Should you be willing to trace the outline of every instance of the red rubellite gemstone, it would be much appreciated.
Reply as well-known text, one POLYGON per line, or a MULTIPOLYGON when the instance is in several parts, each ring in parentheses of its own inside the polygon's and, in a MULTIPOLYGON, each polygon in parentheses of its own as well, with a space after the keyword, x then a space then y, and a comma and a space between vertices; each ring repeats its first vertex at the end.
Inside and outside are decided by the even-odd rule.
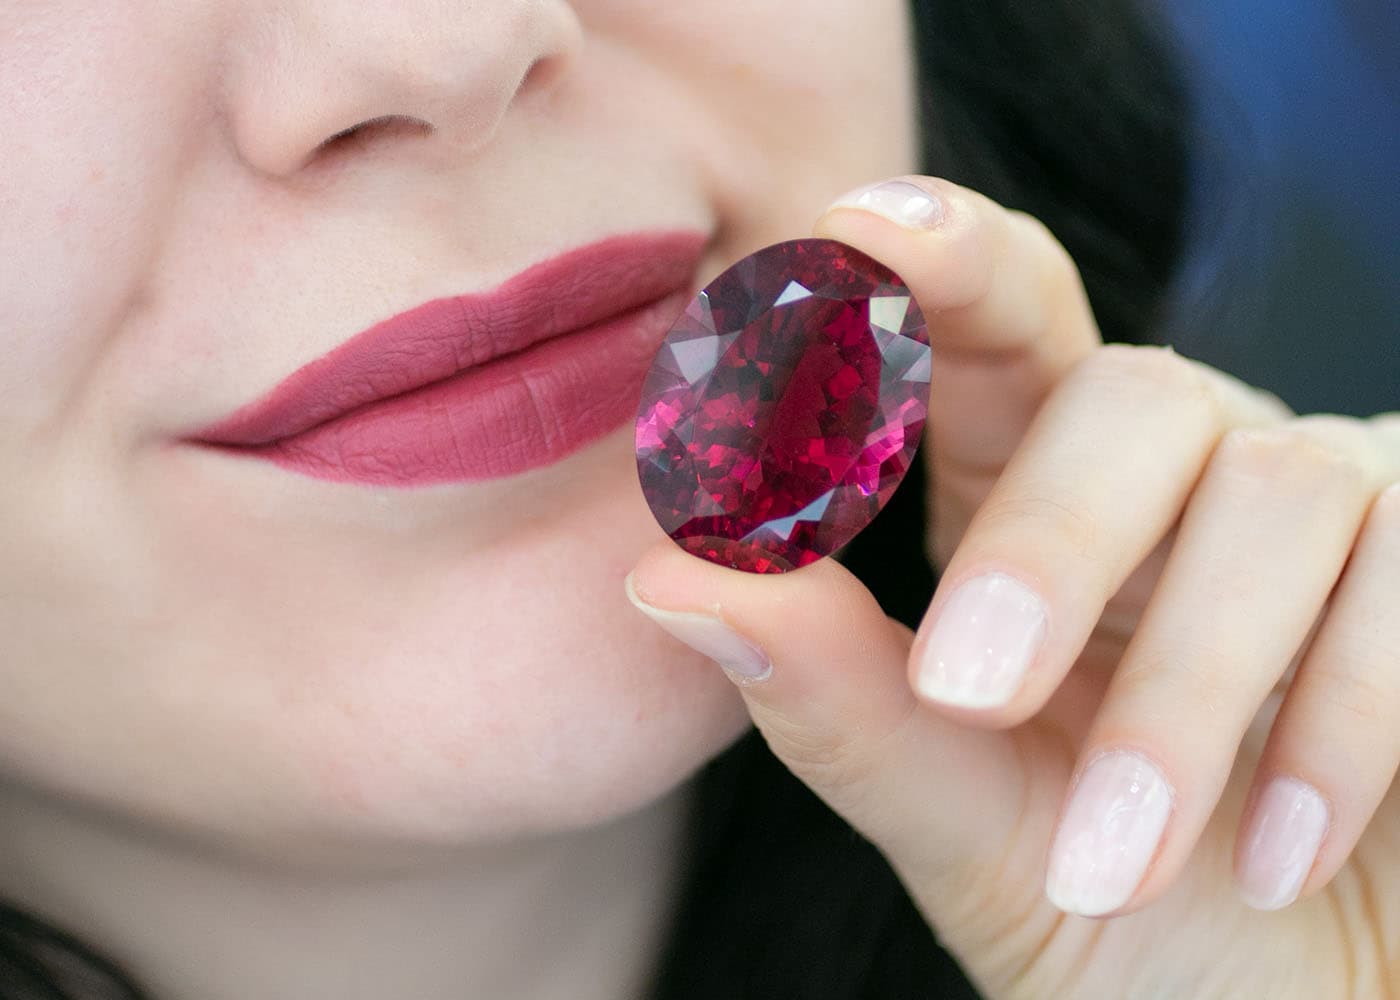
POLYGON ((663 529, 687 551, 720 564, 757 573, 783 572, 808 564, 846 544, 869 523, 892 494, 912 462, 928 410, 930 351, 923 315, 900 277, 865 254, 831 239, 799 239, 767 247, 733 265, 702 290, 668 334, 645 381, 636 427, 637 462, 643 494, 663 529))

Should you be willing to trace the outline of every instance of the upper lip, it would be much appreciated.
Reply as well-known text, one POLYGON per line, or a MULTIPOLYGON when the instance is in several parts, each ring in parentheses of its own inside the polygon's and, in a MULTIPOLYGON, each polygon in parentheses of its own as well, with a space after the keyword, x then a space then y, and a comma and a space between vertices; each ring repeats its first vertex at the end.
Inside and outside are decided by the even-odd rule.
POLYGON ((299 434, 375 401, 407 393, 551 337, 580 330, 651 303, 690 285, 705 242, 704 235, 687 229, 611 236, 530 266, 492 290, 432 300, 375 324, 290 374, 269 392, 198 432, 194 439, 209 444, 256 446, 299 434))

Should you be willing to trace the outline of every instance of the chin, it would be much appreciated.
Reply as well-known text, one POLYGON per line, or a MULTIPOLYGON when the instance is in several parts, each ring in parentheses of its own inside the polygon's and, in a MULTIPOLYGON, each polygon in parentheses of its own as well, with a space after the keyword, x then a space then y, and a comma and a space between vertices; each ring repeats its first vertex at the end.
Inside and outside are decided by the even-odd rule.
POLYGON ((147 504, 145 589, 93 595, 117 615, 158 607, 166 622, 146 647, 117 631, 93 639, 111 648, 103 670, 126 670, 118 703, 101 706, 108 731, 140 734, 111 753, 74 748, 45 762, 45 783, 131 817, 263 862, 358 868, 416 863, 437 854, 607 823, 662 799, 741 734, 749 724, 740 697, 716 666, 650 624, 626 599, 622 581, 644 549, 663 537, 636 485, 628 432, 572 462, 541 471, 534 487, 501 480, 482 489, 378 492, 305 481, 265 463, 183 456, 147 504))
POLYGON ((302 759, 303 801, 327 824, 324 832, 382 848, 451 849, 598 825, 636 811, 668 794, 743 732, 748 720, 736 691, 711 662, 653 629, 622 596, 623 566, 605 556, 586 564, 581 553, 568 570, 541 585, 532 557, 502 561, 491 584, 475 583, 478 605, 493 612, 469 620, 453 609, 450 620, 429 621, 419 640, 356 665, 353 679, 337 684, 338 704, 311 717, 317 736, 302 759), (523 616, 516 596, 526 587, 534 591, 533 614, 523 616))

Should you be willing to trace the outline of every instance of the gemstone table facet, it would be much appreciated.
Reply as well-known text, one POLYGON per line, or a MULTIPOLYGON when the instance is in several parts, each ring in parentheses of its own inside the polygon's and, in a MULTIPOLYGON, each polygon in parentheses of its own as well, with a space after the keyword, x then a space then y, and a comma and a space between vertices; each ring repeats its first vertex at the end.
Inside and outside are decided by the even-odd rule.
POLYGON ((855 248, 830 240, 801 239, 769 246, 733 265, 702 290, 669 332, 644 383, 636 430, 636 456, 643 494, 662 528, 687 551, 722 565, 756 573, 787 572, 836 551, 869 524, 897 487, 913 460, 927 412, 931 355, 923 316, 901 278, 855 248))

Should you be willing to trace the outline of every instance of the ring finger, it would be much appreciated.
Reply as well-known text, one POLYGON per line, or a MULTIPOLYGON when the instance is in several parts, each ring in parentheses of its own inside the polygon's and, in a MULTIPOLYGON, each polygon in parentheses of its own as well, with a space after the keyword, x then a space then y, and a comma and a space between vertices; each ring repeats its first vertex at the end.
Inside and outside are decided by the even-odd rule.
POLYGON ((1344 568, 1370 501, 1389 478, 1389 459, 1360 422, 1338 417, 1308 417, 1269 427, 1233 430, 1223 437, 1185 511, 1173 550, 1082 747, 1080 761, 1051 852, 1046 891, 1060 908, 1085 915, 1103 915, 1146 904, 1166 889, 1184 865, 1225 788, 1241 740, 1260 705, 1305 638, 1344 568))

